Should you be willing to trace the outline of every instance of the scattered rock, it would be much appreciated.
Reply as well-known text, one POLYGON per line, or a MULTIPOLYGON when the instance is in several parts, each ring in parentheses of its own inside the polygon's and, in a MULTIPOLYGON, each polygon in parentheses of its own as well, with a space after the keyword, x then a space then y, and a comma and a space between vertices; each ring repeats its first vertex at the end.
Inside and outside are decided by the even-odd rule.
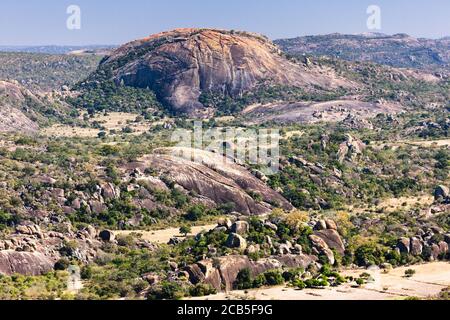
POLYGON ((278 227, 273 223, 269 221, 266 221, 264 224, 264 226, 276 232, 278 229, 278 227))
POLYGON ((170 239, 168 243, 170 245, 176 245, 180 244, 182 240, 176 237, 174 237, 170 239))
POLYGON ((323 254, 327 257, 328 261, 331 265, 334 265, 335 261, 334 253, 333 252, 328 246, 326 242, 320 237, 316 235, 310 235, 309 237, 312 242, 314 247, 318 250, 319 253, 323 254))
POLYGON ((237 248, 241 250, 245 250, 247 246, 247 243, 245 239, 240 235, 235 233, 231 233, 228 238, 226 242, 227 247, 232 248, 237 248))
POLYGON ((325 219, 326 226, 326 230, 327 229, 337 230, 337 225, 335 221, 330 219, 325 219))
POLYGON ((330 249, 335 249, 340 255, 344 255, 345 251, 345 247, 343 242, 339 234, 336 230, 332 229, 328 229, 324 230, 316 231, 314 234, 322 239, 327 245, 330 249))
POLYGON ((327 229, 327 226, 325 221, 324 220, 320 220, 315 224, 314 229, 315 230, 323 230, 327 229))
POLYGON ((115 187, 112 183, 107 183, 101 186, 101 195, 102 195, 104 199, 116 199, 120 197, 120 189, 115 187))
POLYGON ((449 246, 446 242, 442 241, 441 240, 438 244, 439 248, 441 254, 445 254, 449 252, 449 246))
POLYGON ((258 252, 259 252, 259 249, 260 251, 259 245, 252 245, 248 246, 246 250, 246 254, 254 254, 258 252))
POLYGON ((423 245, 420 239, 414 237, 410 239, 410 253, 415 256, 418 256, 422 254, 423 250, 423 245))
POLYGON ((232 225, 231 230, 232 232, 240 235, 244 235, 248 233, 249 231, 249 223, 246 221, 237 221, 232 225))
POLYGON ((291 253, 290 246, 286 244, 281 244, 278 248, 278 252, 280 255, 284 255, 289 254, 291 253))
POLYGON ((232 223, 230 219, 228 218, 223 218, 225 219, 220 219, 218 222, 218 226, 221 227, 225 227, 227 229, 231 229, 232 225, 232 223))
POLYGON ((343 163, 345 159, 347 159, 351 161, 354 161, 357 155, 361 155, 366 146, 360 139, 355 138, 348 134, 346 134, 346 140, 339 146, 339 150, 337 156, 338 159, 340 163, 343 163))
POLYGON ((37 225, 32 224, 28 224, 26 225, 20 225, 16 226, 16 233, 21 234, 30 235, 34 235, 40 238, 43 238, 43 235, 39 226, 37 225))
POLYGON ((442 185, 438 185, 440 186, 437 186, 434 192, 434 195, 435 201, 439 202, 443 202, 450 198, 450 191, 448 187, 442 185))
POLYGON ((238 274, 241 270, 249 268, 252 278, 269 270, 281 269, 282 267, 293 268, 301 268, 305 269, 315 261, 315 257, 304 255, 285 255, 283 256, 271 257, 252 262, 247 256, 226 256, 213 259, 209 259, 201 261, 193 265, 188 266, 186 270, 189 274, 189 280, 194 284, 202 282, 209 284, 219 291, 223 290, 228 291, 232 290, 238 274))
POLYGON ((397 244, 397 248, 399 249, 400 253, 404 253, 408 254, 410 251, 410 247, 411 243, 410 239, 406 238, 400 238, 397 244))

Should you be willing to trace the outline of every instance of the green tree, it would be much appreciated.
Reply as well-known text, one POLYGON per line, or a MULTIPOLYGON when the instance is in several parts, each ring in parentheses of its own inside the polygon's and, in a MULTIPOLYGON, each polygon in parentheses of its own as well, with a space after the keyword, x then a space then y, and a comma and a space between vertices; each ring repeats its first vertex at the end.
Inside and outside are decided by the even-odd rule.
POLYGON ((179 232, 185 236, 185 237, 192 232, 192 230, 190 226, 181 226, 179 230, 179 232))

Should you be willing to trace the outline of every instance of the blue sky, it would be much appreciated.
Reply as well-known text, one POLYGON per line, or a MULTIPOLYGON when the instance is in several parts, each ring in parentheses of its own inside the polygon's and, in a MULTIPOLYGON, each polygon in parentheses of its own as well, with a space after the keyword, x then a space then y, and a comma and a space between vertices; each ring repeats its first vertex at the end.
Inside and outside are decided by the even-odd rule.
POLYGON ((389 34, 398 33, 406 33, 420 37, 437 38, 450 35, 450 0, 344 0, 340 1, 322 0, 161 0, 0 0, 0 45, 50 45, 119 44, 154 33, 179 27, 210 27, 252 31, 265 34, 272 39, 305 35, 333 33, 359 33, 368 31, 366 24, 367 17, 366 10, 369 5, 374 4, 380 6, 382 15, 382 32, 389 34), (78 5, 81 9, 81 30, 67 30, 66 25, 67 16, 66 8, 72 4, 78 5))

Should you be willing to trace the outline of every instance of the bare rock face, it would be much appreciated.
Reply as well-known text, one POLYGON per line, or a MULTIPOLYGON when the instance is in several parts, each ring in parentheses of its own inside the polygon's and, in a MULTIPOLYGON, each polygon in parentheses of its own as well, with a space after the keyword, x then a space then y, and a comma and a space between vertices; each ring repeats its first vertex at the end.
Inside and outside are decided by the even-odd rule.
POLYGON ((237 221, 232 225, 231 230, 231 231, 240 235, 245 235, 249 230, 249 223, 245 221, 237 221))
POLYGON ((38 124, 33 121, 23 112, 23 108, 27 109, 27 98, 36 103, 40 103, 29 91, 14 83, 4 81, 0 81, 0 132, 13 132, 18 131, 28 133, 34 133, 39 129, 38 124))
POLYGON ((313 247, 320 253, 326 256, 330 265, 334 265, 335 261, 334 253, 333 252, 325 241, 320 237, 316 235, 310 235, 309 237, 312 243, 313 243, 313 247))
POLYGON ((341 86, 350 86, 349 82, 338 77, 325 75, 323 71, 293 63, 284 58, 279 49, 265 37, 253 33, 205 29, 178 29, 173 31, 165 32, 128 43, 114 51, 102 61, 98 72, 111 73, 114 81, 128 86, 152 89, 160 99, 176 111, 194 114, 206 107, 198 100, 202 93, 214 93, 236 97, 263 82, 310 88, 314 87, 331 88, 341 86))
POLYGON ((53 269, 54 262, 52 261, 46 256, 40 253, 34 252, 21 252, 9 250, 0 251, 0 274, 11 275, 16 273, 25 275, 34 276, 46 273, 53 269))
POLYGON ((346 158, 351 161, 355 160, 356 157, 361 154, 366 147, 366 145, 359 139, 347 134, 346 137, 346 141, 345 141, 340 145, 339 150, 337 156, 339 160, 339 162, 343 163, 346 158))
POLYGON ((306 268, 317 259, 313 256, 301 255, 285 255, 283 256, 276 256, 255 261, 251 261, 247 256, 227 256, 214 259, 215 260, 208 259, 201 261, 193 265, 187 266, 186 271, 188 272, 190 281, 195 284, 202 282, 209 284, 219 291, 223 290, 228 291, 232 290, 238 274, 242 270, 248 268, 253 278, 254 277, 269 270, 278 269, 283 267, 294 268, 306 268))
POLYGON ((120 189, 116 187, 111 183, 107 183, 101 186, 101 193, 104 199, 116 199, 120 197, 120 189))
POLYGON ((345 121, 349 114, 358 114, 362 121, 367 121, 380 113, 394 115, 405 109, 399 102, 391 102, 382 104, 351 99, 348 100, 340 99, 323 102, 284 102, 284 101, 259 105, 253 105, 249 106, 243 110, 242 114, 247 124, 258 124, 268 122, 274 122, 284 124, 303 123, 314 124, 312 123, 325 122, 333 123, 345 121))
POLYGON ((234 233, 231 233, 228 238, 226 244, 229 248, 238 248, 241 250, 245 250, 247 247, 247 243, 245 239, 246 238, 244 238, 238 234, 234 233))
POLYGON ((450 198, 450 190, 448 187, 441 185, 436 187, 434 194, 435 201, 439 202, 443 202, 449 200, 450 198))
POLYGON ((423 251, 423 244, 420 239, 414 237, 410 239, 410 253, 415 256, 421 255, 423 251))
POLYGON ((397 247, 401 253, 408 253, 410 252, 410 248, 411 242, 409 238, 402 238, 398 240, 397 247))
POLYGON ((137 167, 142 173, 147 168, 151 168, 162 178, 174 182, 185 190, 194 192, 201 197, 209 199, 214 203, 219 204, 233 203, 237 212, 246 215, 258 215, 270 212, 274 203, 287 210, 293 209, 291 204, 278 193, 259 180, 243 167, 229 161, 225 161, 224 157, 214 153, 186 148, 166 148, 156 150, 153 154, 145 156, 137 162, 131 163, 124 167, 125 171, 133 172, 137 167), (263 201, 258 201, 249 196, 249 191, 255 192, 261 195, 263 201), (192 161, 190 156, 193 150, 198 161, 192 161))
POLYGON ((345 251, 345 247, 343 242, 339 234, 336 230, 330 229, 317 231, 316 230, 315 235, 319 237, 327 244, 330 249, 335 249, 339 254, 343 255, 345 251))

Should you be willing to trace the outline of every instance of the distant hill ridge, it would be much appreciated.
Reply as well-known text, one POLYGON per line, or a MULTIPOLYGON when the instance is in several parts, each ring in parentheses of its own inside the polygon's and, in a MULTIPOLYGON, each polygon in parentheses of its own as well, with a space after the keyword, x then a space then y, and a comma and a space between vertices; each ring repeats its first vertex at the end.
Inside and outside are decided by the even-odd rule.
POLYGON ((387 35, 380 33, 368 33, 353 35, 335 33, 335 34, 312 36, 296 37, 298 38, 276 40, 275 43, 284 51, 290 54, 302 54, 320 56, 328 56, 353 61, 369 61, 390 66, 433 70, 437 70, 442 67, 449 68, 450 62, 450 37, 446 37, 439 39, 435 39, 415 38, 406 34, 387 35))
POLYGON ((111 45, 97 45, 75 46, 69 46, 47 45, 41 46, 0 46, 0 52, 18 52, 31 53, 54 54, 69 54, 73 52, 89 52, 93 53, 106 52, 110 50, 115 48, 117 46, 111 45))

